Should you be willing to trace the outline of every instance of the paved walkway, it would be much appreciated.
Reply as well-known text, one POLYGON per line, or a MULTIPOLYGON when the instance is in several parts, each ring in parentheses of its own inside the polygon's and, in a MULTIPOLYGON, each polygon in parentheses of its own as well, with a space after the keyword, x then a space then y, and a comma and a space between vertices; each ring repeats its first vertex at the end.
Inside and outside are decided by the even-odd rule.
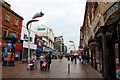
POLYGON ((15 66, 14 67, 10 67, 4 66, 2 68, 2 77, 5 78, 102 78, 100 73, 89 66, 89 68, 87 65, 87 68, 78 61, 77 60, 77 64, 69 62, 68 62, 66 58, 64 58, 61 63, 58 59, 56 60, 52 60, 51 68, 50 71, 41 71, 39 68, 39 60, 38 63, 38 68, 35 72, 33 69, 33 71, 25 69, 27 68, 27 64, 26 63, 22 64, 24 63, 17 61, 19 62, 15 62, 15 66), (70 64, 70 72, 68 75, 68 64, 70 64), (87 74, 86 72, 87 70, 87 74))

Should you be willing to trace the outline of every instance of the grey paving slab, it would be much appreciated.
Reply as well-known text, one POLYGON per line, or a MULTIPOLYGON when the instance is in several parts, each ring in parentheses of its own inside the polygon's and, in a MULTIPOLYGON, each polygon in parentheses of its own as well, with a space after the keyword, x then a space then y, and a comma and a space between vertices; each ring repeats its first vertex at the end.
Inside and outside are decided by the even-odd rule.
POLYGON ((95 70, 92 68, 88 66, 87 67, 87 75, 86 73, 86 69, 84 65, 83 65, 78 61, 77 60, 77 64, 70 62, 69 63, 65 57, 61 62, 57 59, 56 60, 52 60, 52 62, 51 67, 49 71, 42 71, 38 68, 40 67, 39 64, 39 60, 37 63, 38 67, 36 71, 34 69, 33 71, 25 69, 27 68, 27 64, 26 63, 22 64, 24 63, 17 61, 19 62, 15 62, 15 66, 13 67, 9 67, 3 66, 2 69, 2 77, 5 78, 102 78, 100 73, 95 70), (70 64, 70 74, 68 74, 68 64, 70 64))

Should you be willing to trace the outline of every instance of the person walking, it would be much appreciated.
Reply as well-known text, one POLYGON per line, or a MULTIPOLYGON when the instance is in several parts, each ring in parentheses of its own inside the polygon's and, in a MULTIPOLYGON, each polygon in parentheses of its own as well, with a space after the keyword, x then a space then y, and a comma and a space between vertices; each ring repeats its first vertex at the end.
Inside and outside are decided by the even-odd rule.
POLYGON ((77 55, 74 55, 75 63, 76 65, 77 61, 77 55))
POLYGON ((70 55, 68 53, 67 58, 67 60, 70 61, 70 55))
POLYGON ((71 55, 71 61, 73 64, 73 61, 74 55, 71 55))
POLYGON ((61 53, 59 56, 60 63, 61 62, 63 57, 61 53))
POLYGON ((78 58, 79 60, 80 62, 81 60, 81 56, 80 54, 78 58))
POLYGON ((85 64, 85 54, 83 54, 81 55, 82 59, 82 64, 85 64))
POLYGON ((43 70, 42 65, 45 59, 45 57, 43 53, 42 53, 40 57, 40 69, 43 70))
POLYGON ((51 52, 48 52, 45 57, 45 58, 47 61, 47 69, 49 70, 50 69, 51 59, 51 52))

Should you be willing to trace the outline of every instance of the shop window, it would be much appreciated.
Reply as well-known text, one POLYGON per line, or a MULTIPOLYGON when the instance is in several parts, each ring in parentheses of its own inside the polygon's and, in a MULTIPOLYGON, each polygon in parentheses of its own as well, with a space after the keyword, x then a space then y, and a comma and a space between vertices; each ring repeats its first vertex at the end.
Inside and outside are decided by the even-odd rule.
POLYGON ((18 26, 18 19, 15 18, 14 23, 15 26, 18 26))
POLYGON ((9 22, 10 20, 10 14, 7 13, 6 16, 5 20, 9 22))

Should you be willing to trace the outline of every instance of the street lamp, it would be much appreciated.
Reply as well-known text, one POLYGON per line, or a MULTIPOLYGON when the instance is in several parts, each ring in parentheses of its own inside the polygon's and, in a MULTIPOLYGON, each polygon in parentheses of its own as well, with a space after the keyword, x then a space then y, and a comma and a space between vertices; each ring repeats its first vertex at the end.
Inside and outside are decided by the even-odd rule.
MULTIPOLYGON (((36 13, 32 18, 32 20, 28 21, 26 25, 28 33, 28 63, 30 63, 30 30, 32 30, 28 28, 28 26, 30 23, 40 21, 38 20, 33 20, 38 17, 42 17, 44 15, 41 11, 40 13, 36 13)), ((31 24, 30 27, 31 29, 31 24)))
POLYGON ((74 53, 75 51, 75 45, 74 41, 68 41, 74 44, 71 46, 74 46, 74 53))

